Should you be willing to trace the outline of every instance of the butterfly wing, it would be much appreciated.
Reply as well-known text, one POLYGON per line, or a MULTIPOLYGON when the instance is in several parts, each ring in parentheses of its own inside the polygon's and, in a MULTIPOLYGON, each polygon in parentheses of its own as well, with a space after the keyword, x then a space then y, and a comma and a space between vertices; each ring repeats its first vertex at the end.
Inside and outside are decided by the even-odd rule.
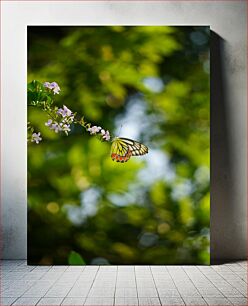
POLYGON ((123 163, 128 161, 132 155, 132 154, 129 148, 128 144, 127 144, 120 138, 115 138, 113 142, 111 148, 111 157, 113 161, 119 162, 123 163))
POLYGON ((132 153, 133 156, 138 156, 143 155, 148 153, 148 147, 143 144, 136 141, 135 140, 133 145, 130 145, 130 149, 132 153))
POLYGON ((139 156, 148 153, 148 148, 144 145, 136 141, 130 139, 124 138, 115 138, 112 144, 111 151, 111 157, 113 161, 121 162, 125 162, 129 160, 131 156, 139 156))

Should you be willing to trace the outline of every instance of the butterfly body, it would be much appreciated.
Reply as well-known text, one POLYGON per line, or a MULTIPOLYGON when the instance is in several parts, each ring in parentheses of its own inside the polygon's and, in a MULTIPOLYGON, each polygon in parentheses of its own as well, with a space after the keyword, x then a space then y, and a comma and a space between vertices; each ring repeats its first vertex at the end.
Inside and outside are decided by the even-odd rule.
POLYGON ((111 151, 111 157, 113 161, 119 162, 123 163, 128 161, 131 157, 132 156, 138 156, 143 155, 148 153, 148 148, 143 144, 133 140, 126 138, 119 137, 115 137, 112 142, 111 151))

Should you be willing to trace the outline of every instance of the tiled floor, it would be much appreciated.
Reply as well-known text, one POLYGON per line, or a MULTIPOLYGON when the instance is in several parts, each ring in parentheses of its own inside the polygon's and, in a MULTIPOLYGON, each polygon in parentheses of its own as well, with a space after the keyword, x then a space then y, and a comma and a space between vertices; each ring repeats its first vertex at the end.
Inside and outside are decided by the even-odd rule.
POLYGON ((1 300, 0 305, 23 305, 27 306, 34 305, 122 305, 194 305, 247 305, 247 262, 238 262, 230 264, 207 266, 84 266, 27 266, 25 261, 2 261, 1 268, 1 300))

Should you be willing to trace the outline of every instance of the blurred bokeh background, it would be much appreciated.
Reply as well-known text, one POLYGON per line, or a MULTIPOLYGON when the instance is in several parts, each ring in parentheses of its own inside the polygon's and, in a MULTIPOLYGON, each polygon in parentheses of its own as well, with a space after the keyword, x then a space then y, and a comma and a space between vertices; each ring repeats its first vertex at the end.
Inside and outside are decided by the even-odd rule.
POLYGON ((28 145, 28 264, 67 264, 71 251, 79 253, 86 264, 210 264, 209 242, 210 200, 209 193, 210 167, 209 74, 209 27, 126 26, 78 27, 66 27, 28 26, 28 80, 55 81, 61 86, 61 93, 54 98, 60 107, 64 104, 74 112, 85 116, 87 121, 110 130, 110 134, 135 139, 149 146, 149 154, 141 157, 132 157, 126 164, 114 163, 110 157, 110 143, 102 142, 88 134, 78 126, 74 126, 69 136, 55 134, 44 125, 48 118, 42 111, 33 107, 28 109, 28 119, 36 129, 42 133, 43 141, 38 145, 34 144, 28 145))

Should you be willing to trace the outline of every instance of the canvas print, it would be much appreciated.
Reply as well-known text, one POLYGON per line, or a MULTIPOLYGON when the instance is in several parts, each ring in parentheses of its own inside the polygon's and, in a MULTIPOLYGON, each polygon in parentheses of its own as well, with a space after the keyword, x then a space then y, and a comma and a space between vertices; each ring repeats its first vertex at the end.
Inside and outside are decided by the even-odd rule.
POLYGON ((51 265, 122 265, 209 264, 210 224, 210 93, 209 49, 210 31, 208 26, 121 26, 28 26, 28 69, 27 92, 28 115, 27 130, 28 166, 28 264, 51 265))

